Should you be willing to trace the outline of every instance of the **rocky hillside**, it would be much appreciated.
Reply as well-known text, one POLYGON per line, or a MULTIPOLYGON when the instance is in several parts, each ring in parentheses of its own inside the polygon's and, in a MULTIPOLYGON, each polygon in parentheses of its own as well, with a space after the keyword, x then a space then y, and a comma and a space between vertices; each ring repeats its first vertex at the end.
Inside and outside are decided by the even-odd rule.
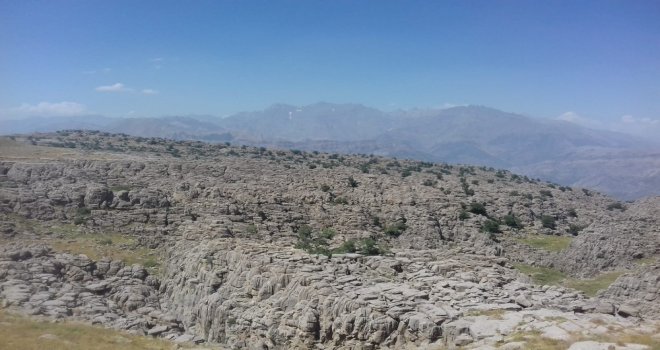
POLYGON ((0 141, 0 203, 2 251, 0 255, 0 299, 4 307, 25 313, 77 319, 181 342, 205 342, 235 348, 395 348, 410 347, 537 348, 546 343, 567 348, 589 342, 629 344, 625 349, 655 347, 659 340, 649 335, 659 331, 658 257, 660 253, 660 197, 626 204, 590 190, 554 185, 493 168, 430 163, 371 156, 354 156, 135 137, 103 133, 74 131, 6 138, 0 141))
POLYGON ((173 139, 223 143, 228 141, 232 143, 283 149, 293 149, 350 154, 355 153, 414 159, 423 161, 457 163, 500 168, 568 186, 591 188, 606 193, 622 200, 631 200, 660 194, 660 144, 625 134, 602 130, 594 130, 564 121, 531 117, 480 106, 462 106, 445 109, 420 109, 386 112, 358 104, 317 103, 305 106, 278 104, 260 111, 238 113, 224 118, 205 116, 148 118, 106 118, 99 116, 25 119, 0 122, 0 134, 53 131, 65 129, 92 129, 143 137, 161 137, 173 139))

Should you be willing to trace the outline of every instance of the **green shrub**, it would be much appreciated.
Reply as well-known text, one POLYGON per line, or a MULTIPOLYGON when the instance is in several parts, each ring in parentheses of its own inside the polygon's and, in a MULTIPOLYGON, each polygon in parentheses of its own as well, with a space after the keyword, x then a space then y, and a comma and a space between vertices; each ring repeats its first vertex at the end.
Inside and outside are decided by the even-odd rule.
POLYGON ((521 221, 512 214, 510 214, 503 217, 504 224, 512 228, 519 229, 523 227, 521 221))
POLYGON ((487 212, 485 207, 484 204, 476 202, 472 202, 469 207, 469 212, 479 215, 487 216, 487 212))
POLYGON ((89 208, 85 207, 81 207, 76 209, 76 215, 81 216, 87 216, 91 214, 91 210, 89 208))
POLYGON ((427 186, 431 186, 431 187, 436 185, 437 183, 438 182, 430 179, 427 179, 423 181, 422 185, 427 186))
POLYGON ((330 191, 331 187, 330 186, 326 184, 322 184, 320 187, 320 188, 323 192, 327 192, 330 191))
POLYGON ((311 238, 313 232, 311 227, 307 225, 303 225, 297 230, 297 234, 300 240, 301 239, 306 239, 311 238))
POLYGON ((613 209, 623 210, 621 211, 625 210, 625 208, 622 203, 618 202, 616 202, 608 205, 607 208, 609 210, 615 210, 613 209))
POLYGON ((256 234, 258 231, 257 226, 253 224, 249 224, 246 229, 246 232, 250 234, 256 234))
POLYGON ((384 233, 389 236, 396 237, 400 236, 407 228, 407 226, 404 221, 399 221, 391 225, 389 225, 384 228, 384 233))
POLYGON ((539 193, 540 193, 542 197, 553 197, 553 195, 551 191, 549 190, 540 190, 539 193))
POLYGON ((355 253, 357 250, 356 246, 355 241, 354 239, 350 239, 350 240, 343 242, 339 247, 334 250, 333 251, 333 252, 338 254, 349 253, 355 253))
POLYGON ((586 226, 575 224, 570 224, 568 230, 566 231, 574 236, 578 235, 580 231, 587 227, 586 226))
POLYGON ((334 229, 330 228, 326 228, 322 229, 319 235, 319 237, 325 240, 331 239, 335 236, 336 232, 334 229))
POLYGON ((469 214, 466 210, 462 210, 459 214, 459 220, 463 221, 469 218, 469 214))
POLYGON ((334 236, 335 232, 333 229, 327 228, 323 229, 320 233, 315 234, 311 227, 304 225, 297 230, 298 239, 295 245, 295 248, 303 250, 311 254, 320 254, 328 256, 332 256, 332 251, 328 248, 329 243, 328 240, 334 236))
POLYGON ((87 220, 87 218, 86 217, 82 217, 76 216, 74 219, 74 223, 75 225, 79 225, 84 224, 87 220))
POLYGON ((351 176, 347 179, 349 187, 355 188, 358 187, 359 183, 351 176))
POLYGON ((144 267, 149 268, 153 268, 158 266, 159 265, 158 260, 157 262, 154 258, 150 258, 144 262, 143 265, 144 267))
POLYGON ((573 208, 572 208, 568 210, 567 215, 570 217, 578 217, 578 215, 575 209, 573 208))
POLYGON ((381 255, 387 252, 386 251, 386 250, 377 244, 375 240, 371 238, 367 238, 362 240, 360 248, 361 253, 365 255, 381 255))
POLYGON ((482 228, 485 232, 490 233, 499 233, 501 232, 499 228, 499 222, 494 220, 488 219, 483 224, 482 228))
POLYGON ((541 222, 543 227, 546 228, 552 229, 552 230, 556 229, 556 221, 554 217, 552 216, 547 215, 543 215, 541 218, 541 222))
POLYGON ((347 205, 348 204, 348 200, 344 197, 337 197, 334 201, 335 204, 347 205))
POLYGON ((112 239, 108 237, 104 238, 102 238, 97 242, 101 245, 112 245, 113 243, 112 239))

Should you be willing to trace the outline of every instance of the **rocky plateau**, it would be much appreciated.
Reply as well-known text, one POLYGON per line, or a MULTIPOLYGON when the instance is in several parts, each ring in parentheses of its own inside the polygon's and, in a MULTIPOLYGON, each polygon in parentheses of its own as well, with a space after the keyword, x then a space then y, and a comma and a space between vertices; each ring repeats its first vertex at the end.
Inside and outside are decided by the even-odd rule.
POLYGON ((592 190, 562 186, 487 167, 433 163, 363 155, 344 155, 139 137, 90 131, 67 131, 0 138, 0 306, 8 311, 55 320, 74 320, 172 341, 175 347, 191 345, 227 349, 657 349, 660 344, 660 196, 624 203, 592 190))

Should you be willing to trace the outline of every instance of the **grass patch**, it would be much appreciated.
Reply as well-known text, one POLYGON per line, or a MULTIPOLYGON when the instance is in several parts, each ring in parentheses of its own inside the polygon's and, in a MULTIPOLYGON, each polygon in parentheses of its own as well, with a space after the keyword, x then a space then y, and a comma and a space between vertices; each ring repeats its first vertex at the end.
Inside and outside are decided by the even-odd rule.
POLYGON ((638 265, 642 266, 646 265, 650 265, 656 262, 657 258, 658 257, 643 257, 645 258, 638 259, 634 262, 638 265))
POLYGON ((154 268, 159 265, 156 258, 153 250, 146 248, 137 246, 136 240, 129 236, 117 233, 109 234, 80 234, 68 235, 68 237, 54 239, 47 242, 52 246, 55 251, 64 252, 72 254, 83 254, 94 260, 98 260, 104 257, 110 258, 114 260, 120 260, 127 264, 140 264, 146 267, 154 268))
POLYGON ((122 349, 130 350, 147 349, 172 349, 172 344, 163 340, 144 336, 137 336, 114 330, 72 322, 52 322, 40 319, 31 319, 27 317, 13 314, 0 310, 0 349, 27 350, 41 349, 58 350, 76 350, 97 349, 101 350, 122 349))
POLYGON ((556 340, 544 337, 540 331, 522 332, 517 332, 510 335, 504 339, 497 342, 497 346, 512 342, 525 342, 524 349, 545 350, 565 350, 572 344, 579 341, 593 341, 605 343, 613 343, 618 345, 631 344, 639 344, 648 346, 651 349, 660 349, 660 339, 653 334, 660 334, 660 327, 656 327, 655 332, 649 333, 642 333, 625 329, 613 330, 605 334, 591 335, 572 333, 569 341, 556 340))
POLYGON ((505 339, 497 342, 498 346, 511 342, 525 342, 525 349, 544 350, 564 350, 569 347, 570 343, 564 341, 547 338, 542 336, 540 331, 532 331, 530 332, 520 332, 514 333, 505 339))
POLYGON ((563 285, 583 292, 589 296, 595 296, 598 291, 608 288, 623 272, 607 272, 609 273, 604 273, 592 279, 569 279, 564 282, 563 285))
MULTIPOLYGON (((611 342, 618 343, 629 343, 647 345, 651 349, 660 349, 660 339, 656 336, 655 338, 652 334, 632 333, 627 333, 623 334, 605 335, 603 336, 611 342)), ((660 335, 660 327, 656 327, 655 333, 660 335)))
MULTIPOLYGON (((54 251, 73 254, 83 254, 94 260, 98 260, 104 257, 122 261, 126 264, 140 264, 150 269, 150 273, 158 273, 158 268, 160 264, 157 251, 139 246, 137 240, 132 236, 115 232, 107 233, 90 232, 87 228, 70 223, 63 223, 41 222, 25 218, 19 215, 6 215, 7 219, 15 224, 18 232, 25 231, 36 235, 29 238, 19 236, 23 241, 50 245, 54 251)), ((17 238, 11 238, 5 241, 9 242, 17 238)))
POLYGON ((560 271, 551 268, 534 266, 523 264, 514 264, 514 267, 519 271, 531 277, 534 283, 542 285, 559 285, 577 290, 582 292, 588 296, 595 296, 598 291, 605 289, 611 285, 623 272, 612 272, 604 273, 592 279, 582 279, 570 278, 560 271))
POLYGON ((523 238, 516 238, 515 240, 519 242, 538 249, 555 252, 565 250, 569 246, 572 241, 571 237, 564 236, 544 235, 530 235, 523 238))
POLYGON ((19 159, 40 160, 65 159, 82 159, 97 160, 118 159, 117 157, 110 154, 96 153, 93 155, 78 149, 63 148, 44 146, 33 145, 27 140, 22 137, 17 138, 17 140, 13 140, 9 137, 0 137, 0 149, 3 149, 0 153, 0 159, 6 159, 15 160, 19 159))
POLYGON ((469 316, 485 316, 491 319, 499 320, 503 320, 503 316, 506 311, 507 310, 501 309, 491 309, 489 310, 471 310, 469 311, 464 315, 469 316))
POLYGON ((539 267, 523 264, 514 264, 514 267, 521 272, 531 277, 534 283, 544 285, 559 285, 567 276, 561 272, 551 268, 539 267))

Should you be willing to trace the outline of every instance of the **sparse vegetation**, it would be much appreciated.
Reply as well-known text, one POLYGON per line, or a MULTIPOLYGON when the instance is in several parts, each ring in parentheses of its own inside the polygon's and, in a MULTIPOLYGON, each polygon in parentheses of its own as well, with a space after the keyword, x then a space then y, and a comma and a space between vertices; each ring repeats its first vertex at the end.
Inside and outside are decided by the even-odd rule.
POLYGON ((356 240, 351 239, 342 243, 339 247, 334 250, 334 252, 339 254, 348 253, 354 253, 357 251, 356 244, 356 240))
POLYGON ((430 179, 427 179, 423 181, 422 185, 432 187, 436 185, 437 183, 438 182, 430 179))
POLYGON ((332 253, 328 246, 329 244, 328 240, 332 239, 334 236, 334 230, 326 228, 320 232, 314 232, 310 226, 304 225, 297 229, 297 241, 295 248, 303 250, 311 254, 319 254, 331 256, 332 253))
POLYGON ((603 273, 591 279, 581 279, 571 278, 559 271, 551 268, 534 266, 523 264, 514 264, 514 267, 521 272, 530 276, 535 283, 541 285, 559 285, 575 289, 584 293, 588 296, 595 296, 599 290, 603 290, 610 286, 622 273, 618 272, 603 273))
POLYGON ((582 232, 582 230, 587 227, 585 225, 573 224, 569 224, 569 227, 567 231, 570 234, 574 236, 577 236, 581 230, 582 232))
POLYGON ((597 291, 603 290, 610 286, 623 272, 607 272, 599 275, 592 279, 575 279, 571 278, 564 281, 563 285, 583 292, 589 296, 594 296, 599 292, 597 291))
POLYGON ((607 210, 611 210, 610 211, 615 209, 623 211, 626 209, 624 205, 623 204, 619 202, 614 202, 616 203, 612 203, 607 206, 607 210))
POLYGON ((499 222, 495 220, 489 219, 483 223, 482 229, 486 232, 492 234, 497 233, 501 233, 500 226, 499 222))
POLYGON ((74 217, 74 224, 77 225, 81 225, 85 223, 89 218, 91 214, 91 210, 89 208, 83 207, 79 207, 81 208, 77 208, 76 213, 74 217))
POLYGON ((346 205, 350 202, 347 201, 349 200, 344 197, 336 197, 333 202, 336 204, 345 205, 346 205))
POLYGON ((484 204, 476 202, 472 202, 469 206, 469 212, 479 215, 487 216, 487 212, 485 207, 484 204))
POLYGON ((567 277, 563 273, 554 269, 523 264, 514 264, 514 267, 524 274, 528 275, 532 279, 534 283, 541 285, 557 285, 567 277))
MULTIPOLYGON (((133 335, 123 332, 75 322, 54 322, 42 319, 29 318, 13 314, 0 309, 0 348, 18 350, 44 349, 55 350, 85 350, 89 349, 108 350, 117 349, 134 350, 167 349, 172 347, 171 343, 150 337, 133 335)), ((183 344, 183 348, 189 348, 193 346, 183 344)))
MULTIPOLYGON (((95 260, 104 257, 145 266, 152 272, 160 267, 159 252, 145 246, 164 247, 172 258, 164 284, 175 272, 169 269, 181 267, 186 288, 206 287, 210 292, 227 293, 221 300, 272 297, 274 302, 305 286, 304 294, 332 286, 329 298, 351 289, 366 288, 363 299, 372 306, 410 294, 421 309, 439 298, 430 283, 428 298, 423 300, 405 289, 429 273, 480 282, 482 300, 455 300, 456 308, 466 312, 456 317, 481 316, 497 319, 504 316, 508 321, 517 310, 468 311, 489 309, 488 300, 516 300, 526 281, 515 281, 515 272, 508 268, 512 261, 528 261, 546 266, 515 265, 517 269, 530 275, 535 283, 566 286, 594 295, 611 284, 621 273, 603 274, 590 279, 574 279, 549 266, 561 266, 563 271, 572 271, 571 260, 556 264, 559 259, 581 259, 577 256, 551 253, 577 249, 584 244, 605 244, 607 254, 584 262, 594 272, 611 258, 613 268, 656 260, 651 250, 610 249, 641 238, 625 234, 637 228, 642 239, 649 239, 647 227, 654 228, 657 220, 646 216, 638 203, 626 213, 606 211, 624 209, 627 202, 617 202, 594 192, 593 198, 548 183, 522 183, 537 181, 485 167, 455 166, 415 162, 405 159, 396 161, 360 155, 332 156, 321 153, 266 150, 248 146, 228 148, 222 145, 210 145, 145 138, 141 146, 150 147, 149 162, 157 163, 155 152, 163 153, 164 164, 137 166, 128 163, 138 154, 114 155, 125 159, 72 174, 83 174, 71 184, 57 178, 54 184, 5 180, 0 186, 9 193, 34 192, 16 206, 12 194, 6 202, 8 209, 47 219, 29 227, 9 213, 0 242, 23 240, 51 246, 56 253, 84 254, 95 260), (473 252, 494 247, 488 237, 501 242, 511 260, 485 260, 483 274, 475 271, 473 252), (129 202, 124 194, 111 207, 101 204, 96 191, 98 183, 120 192, 133 187, 129 202), (236 285, 236 293, 216 284, 235 279, 234 268, 249 268, 251 289, 236 285), (590 231, 603 236, 602 242, 574 238, 591 222, 590 231), (44 187, 50 208, 28 208, 44 187), (389 243, 397 255, 391 259, 350 256, 389 254, 389 243), (402 285, 402 289, 370 288, 382 282, 402 285), (165 148, 178 149, 184 159, 173 160, 165 148), (403 180, 398 176, 406 172, 413 176, 403 180), (616 231, 601 228, 611 222, 616 231), (448 253, 433 253, 432 249, 447 249, 448 253), (639 217, 639 225, 625 226, 639 217), (108 177, 96 182, 98 172, 108 177), (109 231, 118 229, 131 235, 109 231), (522 286, 505 285, 514 281, 522 286), (232 151, 238 158, 227 157, 232 151), (616 240, 606 241, 616 233, 616 240)), ((529 298, 553 311, 548 323, 568 321, 587 322, 593 315, 572 314, 560 306, 574 301, 573 291, 552 288, 547 294, 534 292, 529 298)), ((547 341, 534 332, 514 335, 526 338, 524 347, 565 349, 570 342, 547 341)), ((253 330, 235 310, 227 314, 223 324, 240 333, 253 330)), ((15 262, 30 265, 37 273, 42 260, 84 261, 70 256, 41 255, 15 262)), ((135 138, 99 142, 100 149, 118 148, 132 153, 135 138)), ((59 152, 92 152, 79 145, 73 149, 59 148, 59 152)), ((138 330, 148 330, 153 325, 142 322, 138 330)), ((619 324, 608 319, 601 324, 606 327, 619 324)), ((37 135, 34 140, 40 144, 48 143, 37 135)), ((314 311, 324 312, 320 303, 314 311)), ((105 298, 99 291, 92 297, 105 298)), ((507 335, 498 335, 487 344, 507 335)), ((99 274, 92 279, 108 278, 99 274)))
POLYGON ((523 227, 522 223, 516 216, 512 214, 509 214, 505 216, 504 215, 503 220, 504 224, 512 228, 516 229, 520 229, 523 227))
POLYGON ((310 226, 304 225, 297 230, 298 239, 295 248, 303 250, 311 254, 318 254, 330 257, 334 254, 339 254, 360 252, 365 255, 378 255, 385 254, 388 250, 376 242, 374 238, 353 239, 349 239, 334 249, 330 247, 330 242, 336 234, 335 230, 331 228, 324 228, 319 232, 315 232, 310 226))
POLYGON ((543 215, 541 218, 542 227, 554 230, 556 229, 556 219, 552 216, 547 215, 543 215))
POLYGON ((517 238, 516 241, 530 246, 535 248, 542 249, 548 251, 561 251, 565 249, 569 246, 572 241, 571 237, 562 236, 546 235, 530 235, 523 238, 517 238))
POLYGON ((393 224, 385 226, 384 231, 385 234, 389 236, 396 237, 400 236, 407 228, 407 224, 403 221, 398 221, 393 224))
POLYGON ((461 210, 458 217, 461 221, 465 220, 469 218, 469 213, 465 210, 461 210))

